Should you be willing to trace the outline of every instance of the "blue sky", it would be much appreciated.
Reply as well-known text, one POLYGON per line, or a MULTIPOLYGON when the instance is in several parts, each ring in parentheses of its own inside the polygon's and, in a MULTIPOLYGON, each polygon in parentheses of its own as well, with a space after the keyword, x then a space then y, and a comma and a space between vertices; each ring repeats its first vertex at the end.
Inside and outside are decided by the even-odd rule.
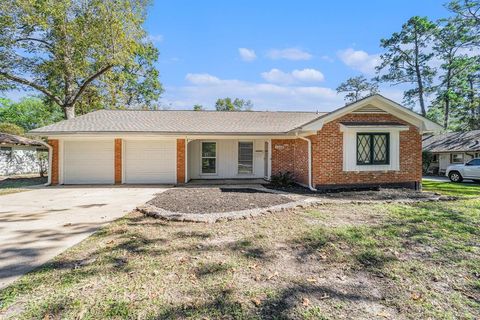
MULTIPOLYGON (((195 102, 212 109, 216 98, 228 96, 251 99, 256 110, 331 110, 343 104, 343 97, 336 94, 335 88, 348 77, 363 74, 369 78, 380 54, 379 39, 392 35, 411 16, 418 15, 436 19, 447 16, 448 12, 444 7, 445 1, 438 0, 292 1, 192 1, 155 1, 149 12, 145 27, 160 52, 159 68, 165 91, 160 103, 173 109, 190 109, 195 102)), ((401 101, 402 90, 383 85, 381 92, 394 100, 401 101)))

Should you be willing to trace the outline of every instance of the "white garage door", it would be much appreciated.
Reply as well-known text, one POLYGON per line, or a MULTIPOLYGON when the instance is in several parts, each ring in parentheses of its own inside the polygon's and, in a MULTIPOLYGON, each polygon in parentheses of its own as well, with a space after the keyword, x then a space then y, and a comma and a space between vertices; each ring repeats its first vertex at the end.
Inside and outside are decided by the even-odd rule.
POLYGON ((124 141, 125 158, 124 156, 125 179, 124 183, 159 183, 170 184, 176 182, 176 140, 152 141, 132 141, 124 141))
POLYGON ((64 175, 63 179, 65 184, 114 184, 114 142, 113 141, 64 141, 64 175))

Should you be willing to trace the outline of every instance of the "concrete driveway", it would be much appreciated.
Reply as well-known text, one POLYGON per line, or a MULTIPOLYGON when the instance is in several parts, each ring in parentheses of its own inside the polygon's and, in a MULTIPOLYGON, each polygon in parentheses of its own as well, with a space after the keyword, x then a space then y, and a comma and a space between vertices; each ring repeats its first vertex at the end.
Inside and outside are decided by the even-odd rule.
POLYGON ((121 217, 152 198, 154 194, 165 191, 168 187, 142 187, 83 186, 81 187, 44 187, 25 192, 0 196, 0 288, 3 288, 23 274, 43 264, 68 248, 78 243, 107 223, 121 217))

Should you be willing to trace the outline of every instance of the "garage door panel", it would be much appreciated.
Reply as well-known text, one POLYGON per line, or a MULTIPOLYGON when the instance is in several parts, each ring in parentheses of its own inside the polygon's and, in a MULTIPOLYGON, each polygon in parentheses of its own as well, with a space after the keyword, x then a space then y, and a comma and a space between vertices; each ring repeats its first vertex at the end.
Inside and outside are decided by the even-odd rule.
POLYGON ((114 181, 114 148, 113 141, 64 141, 64 184, 112 184, 114 181))
POLYGON ((176 177, 176 140, 164 140, 162 141, 125 141, 125 183, 175 183, 176 177))

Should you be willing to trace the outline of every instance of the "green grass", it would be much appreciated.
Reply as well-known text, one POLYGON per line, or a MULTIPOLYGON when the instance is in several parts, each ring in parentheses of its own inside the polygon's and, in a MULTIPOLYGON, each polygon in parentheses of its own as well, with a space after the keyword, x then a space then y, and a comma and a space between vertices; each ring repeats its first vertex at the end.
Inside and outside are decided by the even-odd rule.
POLYGON ((470 183, 460 183, 444 182, 428 180, 424 179, 422 182, 422 186, 424 191, 437 192, 447 195, 467 197, 480 197, 480 184, 470 183))
POLYGON ((78 245, 58 256, 55 260, 28 274, 0 292, 0 318, 13 319, 203 319, 332 319, 343 318, 480 319, 480 199, 469 194, 476 185, 442 184, 426 182, 430 191, 467 197, 458 201, 428 202, 413 204, 340 204, 267 215, 260 218, 212 224, 165 222, 134 213, 109 225, 78 245))
POLYGON ((42 184, 46 183, 47 178, 42 178, 35 176, 20 176, 16 177, 10 177, 0 181, 0 195, 4 195, 8 194, 21 192, 26 191, 25 187, 42 184))

